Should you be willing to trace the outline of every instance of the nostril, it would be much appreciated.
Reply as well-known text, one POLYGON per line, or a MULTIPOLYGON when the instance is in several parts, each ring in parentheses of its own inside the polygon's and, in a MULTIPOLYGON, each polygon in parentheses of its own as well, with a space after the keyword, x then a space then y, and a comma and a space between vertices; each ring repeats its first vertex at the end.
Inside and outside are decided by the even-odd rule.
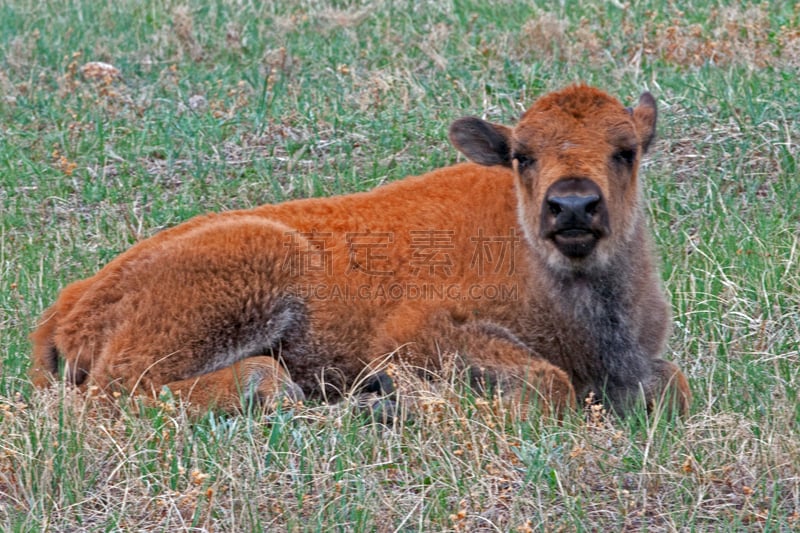
POLYGON ((552 198, 548 200, 548 206, 550 211, 552 215, 557 216, 561 213, 562 209, 562 205, 559 198, 552 198))
POLYGON ((600 204, 600 198, 597 198, 592 201, 589 202, 586 206, 586 213, 590 215, 594 215, 596 212, 600 204))

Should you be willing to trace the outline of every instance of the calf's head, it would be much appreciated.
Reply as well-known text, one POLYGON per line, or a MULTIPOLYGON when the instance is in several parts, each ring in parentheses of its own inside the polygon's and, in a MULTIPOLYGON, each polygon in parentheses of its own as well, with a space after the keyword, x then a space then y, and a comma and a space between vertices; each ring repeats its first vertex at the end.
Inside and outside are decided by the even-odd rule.
POLYGON ((637 108, 626 108, 614 98, 594 88, 578 85, 541 97, 525 113, 516 127, 511 128, 472 117, 461 118, 452 124, 449 135, 452 144, 471 160, 482 165, 501 165, 512 168, 515 174, 520 222, 530 243, 552 268, 564 271, 587 271, 607 266, 615 250, 631 238, 640 216, 637 174, 639 162, 654 137, 657 112, 654 99, 647 91, 640 96, 637 108))

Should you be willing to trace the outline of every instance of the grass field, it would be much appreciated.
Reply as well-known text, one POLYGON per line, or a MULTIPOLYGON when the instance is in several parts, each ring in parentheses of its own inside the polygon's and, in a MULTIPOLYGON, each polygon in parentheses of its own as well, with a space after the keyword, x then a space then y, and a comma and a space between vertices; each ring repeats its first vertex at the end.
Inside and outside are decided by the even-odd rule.
POLYGON ((221 0, 201 2, 6 0, 0 7, 0 531, 214 530, 219 531, 790 531, 800 529, 800 6, 792 2, 616 2, 439 1, 221 0), (33 391, 26 377, 30 329, 64 284, 91 274, 136 241, 200 213, 366 189, 459 160, 445 138, 449 122, 468 113, 510 124, 539 94, 582 79, 632 103, 643 89, 656 95, 660 112, 659 137, 643 168, 650 217, 675 315, 669 357, 687 372, 695 397, 690 418, 680 421, 641 416, 625 420, 575 414, 561 423, 515 420, 490 403, 445 388, 432 394, 413 419, 387 427, 366 421, 349 404, 299 406, 272 416, 206 417, 194 423, 173 403, 139 414, 106 411, 68 390, 33 391), (95 77, 80 68, 91 60, 112 63, 121 74, 95 77))

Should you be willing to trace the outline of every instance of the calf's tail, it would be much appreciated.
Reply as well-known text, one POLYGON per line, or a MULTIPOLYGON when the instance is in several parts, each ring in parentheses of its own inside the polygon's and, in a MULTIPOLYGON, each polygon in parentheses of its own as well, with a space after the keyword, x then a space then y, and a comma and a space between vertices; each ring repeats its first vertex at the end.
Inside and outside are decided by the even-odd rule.
POLYGON ((58 322, 58 310, 53 306, 45 311, 37 328, 30 336, 33 346, 32 363, 28 373, 33 384, 37 387, 42 388, 48 386, 58 377, 59 353, 56 347, 54 338, 58 322))

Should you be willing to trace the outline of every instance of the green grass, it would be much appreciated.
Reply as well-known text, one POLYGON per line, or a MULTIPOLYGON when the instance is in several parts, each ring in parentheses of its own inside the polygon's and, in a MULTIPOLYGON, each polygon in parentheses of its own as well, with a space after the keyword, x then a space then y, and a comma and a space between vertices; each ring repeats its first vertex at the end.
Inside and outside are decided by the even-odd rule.
POLYGON ((0 5, 0 513, 0 529, 11 531, 211 530, 370 531, 674 531, 789 531, 800 527, 800 176, 798 165, 800 130, 800 10, 790 2, 753 3, 692 0, 679 9, 672 2, 536 3, 519 1, 385 2, 310 1, 282 2, 67 2, 12 0, 0 5), (668 356, 686 370, 696 398, 686 421, 639 417, 624 422, 572 416, 561 424, 515 420, 469 396, 442 403, 453 391, 435 391, 412 420, 390 428, 366 422, 350 404, 300 407, 276 415, 188 421, 183 410, 170 405, 138 415, 101 408, 66 390, 34 391, 25 377, 30 348, 27 335, 63 285, 89 275, 136 241, 200 213, 361 190, 457 161, 445 135, 451 120, 470 113, 510 124, 536 96, 580 79, 599 86, 632 104, 643 89, 655 93, 660 106, 659 138, 642 170, 648 207, 676 322, 668 356), (120 68, 120 79, 92 82, 81 75, 81 64, 100 60, 120 68))

